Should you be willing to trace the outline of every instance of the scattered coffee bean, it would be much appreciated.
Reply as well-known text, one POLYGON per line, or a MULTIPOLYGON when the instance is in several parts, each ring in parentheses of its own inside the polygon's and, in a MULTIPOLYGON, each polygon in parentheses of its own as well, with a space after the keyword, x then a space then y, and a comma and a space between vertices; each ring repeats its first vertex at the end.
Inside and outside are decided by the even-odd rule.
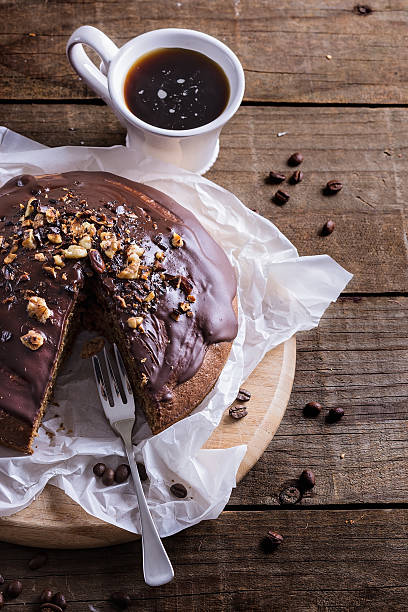
POLYGON ((280 206, 281 206, 287 203, 290 198, 289 194, 281 190, 278 190, 274 195, 272 199, 274 203, 280 206))
POLYGON ((283 537, 278 533, 271 530, 267 533, 265 540, 267 541, 265 543, 270 546, 269 547, 270 549, 274 549, 280 545, 283 541, 283 537))
POLYGON ((103 463, 98 463, 94 465, 93 469, 93 473, 98 477, 102 477, 106 469, 106 465, 103 463))
POLYGON ((315 485, 315 476, 312 470, 308 469, 304 469, 299 478, 299 483, 301 491, 302 490, 307 490, 312 489, 315 485))
POLYGON ((128 478, 130 474, 130 467, 126 464, 122 464, 117 467, 114 476, 115 481, 119 484, 125 482, 128 478))
POLYGON ((52 601, 52 593, 51 589, 47 588, 45 589, 44 589, 40 595, 40 602, 43 603, 48 603, 52 601))
POLYGON ((296 184, 300 183, 303 179, 304 176, 302 171, 300 170, 295 170, 289 179, 292 184, 296 184))
POLYGON ((247 416, 248 412, 244 406, 234 405, 229 408, 229 413, 230 417, 236 420, 238 420, 246 416, 247 416))
POLYGON ((23 586, 20 580, 14 580, 8 584, 5 590, 5 594, 8 599, 13 599, 18 597, 21 593, 23 589, 23 586))
POLYGON ((41 611, 42 609, 42 612, 63 612, 63 608, 55 604, 48 602, 47 603, 43 603, 40 608, 41 611))
POLYGON ((108 467, 107 467, 104 472, 102 476, 102 481, 105 486, 110 486, 114 484, 115 477, 115 473, 113 469, 108 467))
POLYGON ((121 609, 127 609, 131 604, 131 600, 129 595, 123 592, 115 592, 111 594, 110 598, 113 603, 121 609))
POLYGON ((185 486, 183 484, 179 483, 174 483, 170 488, 171 493, 177 497, 180 498, 185 498, 187 495, 187 490, 185 486))
POLYGON ((0 574, 0 585, 2 585, 6 582, 5 581, 4 577, 0 574))
POLYGON ((338 421, 344 416, 344 412, 343 408, 339 407, 335 408, 331 408, 328 413, 327 417, 327 421, 333 423, 338 421))
POLYGON ((141 481, 145 481, 149 478, 148 477, 145 466, 144 464, 138 462, 137 465, 137 467, 141 481))
POLYGON ((366 5, 356 5, 353 10, 356 14, 364 16, 370 15, 373 11, 374 10, 370 7, 366 5))
POLYGON ((301 493, 297 487, 293 486, 289 486, 282 490, 279 494, 279 503, 282 505, 293 505, 299 502, 301 498, 301 493))
POLYGON ((306 418, 312 418, 317 417, 320 413, 322 409, 322 407, 320 403, 313 401, 312 402, 308 402, 304 407, 303 409, 303 413, 306 418))
POLYGON ((284 181, 286 177, 284 174, 279 173, 271 171, 269 174, 267 181, 268 182, 272 184, 278 184, 284 181))
POLYGON ((40 569, 42 567, 46 564, 48 560, 48 556, 46 552, 41 552, 34 556, 28 563, 28 565, 29 569, 34 570, 40 569))
POLYGON ((328 181, 324 190, 325 195, 333 195, 339 192, 343 187, 342 183, 340 181, 336 180, 332 180, 328 181))
POLYGON ((303 155, 299 152, 295 152, 289 157, 288 162, 287 162, 289 166, 295 166, 300 165, 303 161, 304 160, 303 155))
POLYGON ((335 229, 335 225, 334 221, 330 220, 328 220, 323 227, 321 231, 321 235, 324 236, 330 235, 334 230, 335 229))
POLYGON ((240 401, 245 402, 249 401, 251 397, 251 393, 247 390, 243 388, 240 388, 238 393, 236 399, 240 401))
POLYGON ((60 592, 58 592, 53 595, 52 599, 52 603, 53 603, 57 606, 59 606, 64 611, 67 606, 66 599, 64 595, 60 592))
POLYGON ((2 608, 4 604, 4 598, 2 593, 0 591, 0 608, 2 608))

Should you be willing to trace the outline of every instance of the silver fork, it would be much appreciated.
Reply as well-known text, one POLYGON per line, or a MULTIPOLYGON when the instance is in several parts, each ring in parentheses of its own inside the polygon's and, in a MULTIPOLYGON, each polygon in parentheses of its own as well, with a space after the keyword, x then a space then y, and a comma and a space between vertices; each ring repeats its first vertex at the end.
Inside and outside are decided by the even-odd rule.
POLYGON ((116 345, 114 345, 117 369, 120 377, 125 400, 123 401, 117 380, 105 347, 103 352, 106 367, 107 379, 101 366, 101 362, 98 356, 93 356, 93 364, 98 393, 106 416, 113 430, 121 436, 124 445, 135 486, 140 516, 142 536, 143 570, 145 582, 150 586, 159 586, 170 582, 174 577, 174 571, 158 533, 150 513, 144 494, 140 478, 134 457, 131 437, 135 418, 135 405, 133 395, 122 359, 116 345), (112 406, 109 400, 109 390, 113 401, 112 406))

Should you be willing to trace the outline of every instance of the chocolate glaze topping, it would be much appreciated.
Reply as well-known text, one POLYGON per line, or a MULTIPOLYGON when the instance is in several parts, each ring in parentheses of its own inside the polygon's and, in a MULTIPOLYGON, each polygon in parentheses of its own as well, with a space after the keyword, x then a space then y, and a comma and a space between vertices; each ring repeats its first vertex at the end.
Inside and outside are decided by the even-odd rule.
POLYGON ((193 215, 166 195, 150 187, 105 172, 72 172, 64 174, 36 177, 25 175, 12 179, 0 189, 0 409, 0 419, 6 412, 34 424, 57 359, 67 320, 83 290, 94 293, 117 323, 143 383, 159 402, 171 401, 171 388, 191 378, 201 366, 208 344, 232 340, 237 332, 237 322, 232 303, 236 293, 236 280, 231 266, 223 251, 208 234, 193 215), (31 329, 42 337, 33 351, 22 340, 31 329), (44 299, 39 304, 32 297, 44 299))

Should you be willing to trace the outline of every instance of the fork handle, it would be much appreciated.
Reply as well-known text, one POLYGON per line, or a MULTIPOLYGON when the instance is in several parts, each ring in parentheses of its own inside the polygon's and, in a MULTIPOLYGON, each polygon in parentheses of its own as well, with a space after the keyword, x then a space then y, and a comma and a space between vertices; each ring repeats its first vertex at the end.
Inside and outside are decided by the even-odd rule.
POLYGON ((142 532, 143 569, 145 582, 150 586, 158 586, 163 585, 171 581, 174 577, 174 571, 154 523, 147 504, 134 456, 132 444, 123 440, 135 486, 138 503, 142 532))

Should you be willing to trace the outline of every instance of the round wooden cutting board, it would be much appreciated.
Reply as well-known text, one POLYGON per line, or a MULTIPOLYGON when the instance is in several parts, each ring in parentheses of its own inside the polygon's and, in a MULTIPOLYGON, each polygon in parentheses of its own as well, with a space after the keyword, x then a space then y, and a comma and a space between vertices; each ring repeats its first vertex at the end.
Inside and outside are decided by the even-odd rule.
MULTIPOLYGON (((253 394, 248 405, 248 416, 235 422, 226 411, 219 425, 207 442, 204 448, 226 448, 242 444, 247 444, 247 450, 237 474, 237 481, 241 480, 258 460, 273 437, 285 412, 291 391, 294 377, 296 356, 295 336, 268 353, 243 385, 253 394)), ((104 522, 88 514, 59 488, 49 485, 31 505, 13 516, 0 518, 0 540, 30 546, 53 548, 82 548, 107 546, 130 541, 140 537, 104 522)))

